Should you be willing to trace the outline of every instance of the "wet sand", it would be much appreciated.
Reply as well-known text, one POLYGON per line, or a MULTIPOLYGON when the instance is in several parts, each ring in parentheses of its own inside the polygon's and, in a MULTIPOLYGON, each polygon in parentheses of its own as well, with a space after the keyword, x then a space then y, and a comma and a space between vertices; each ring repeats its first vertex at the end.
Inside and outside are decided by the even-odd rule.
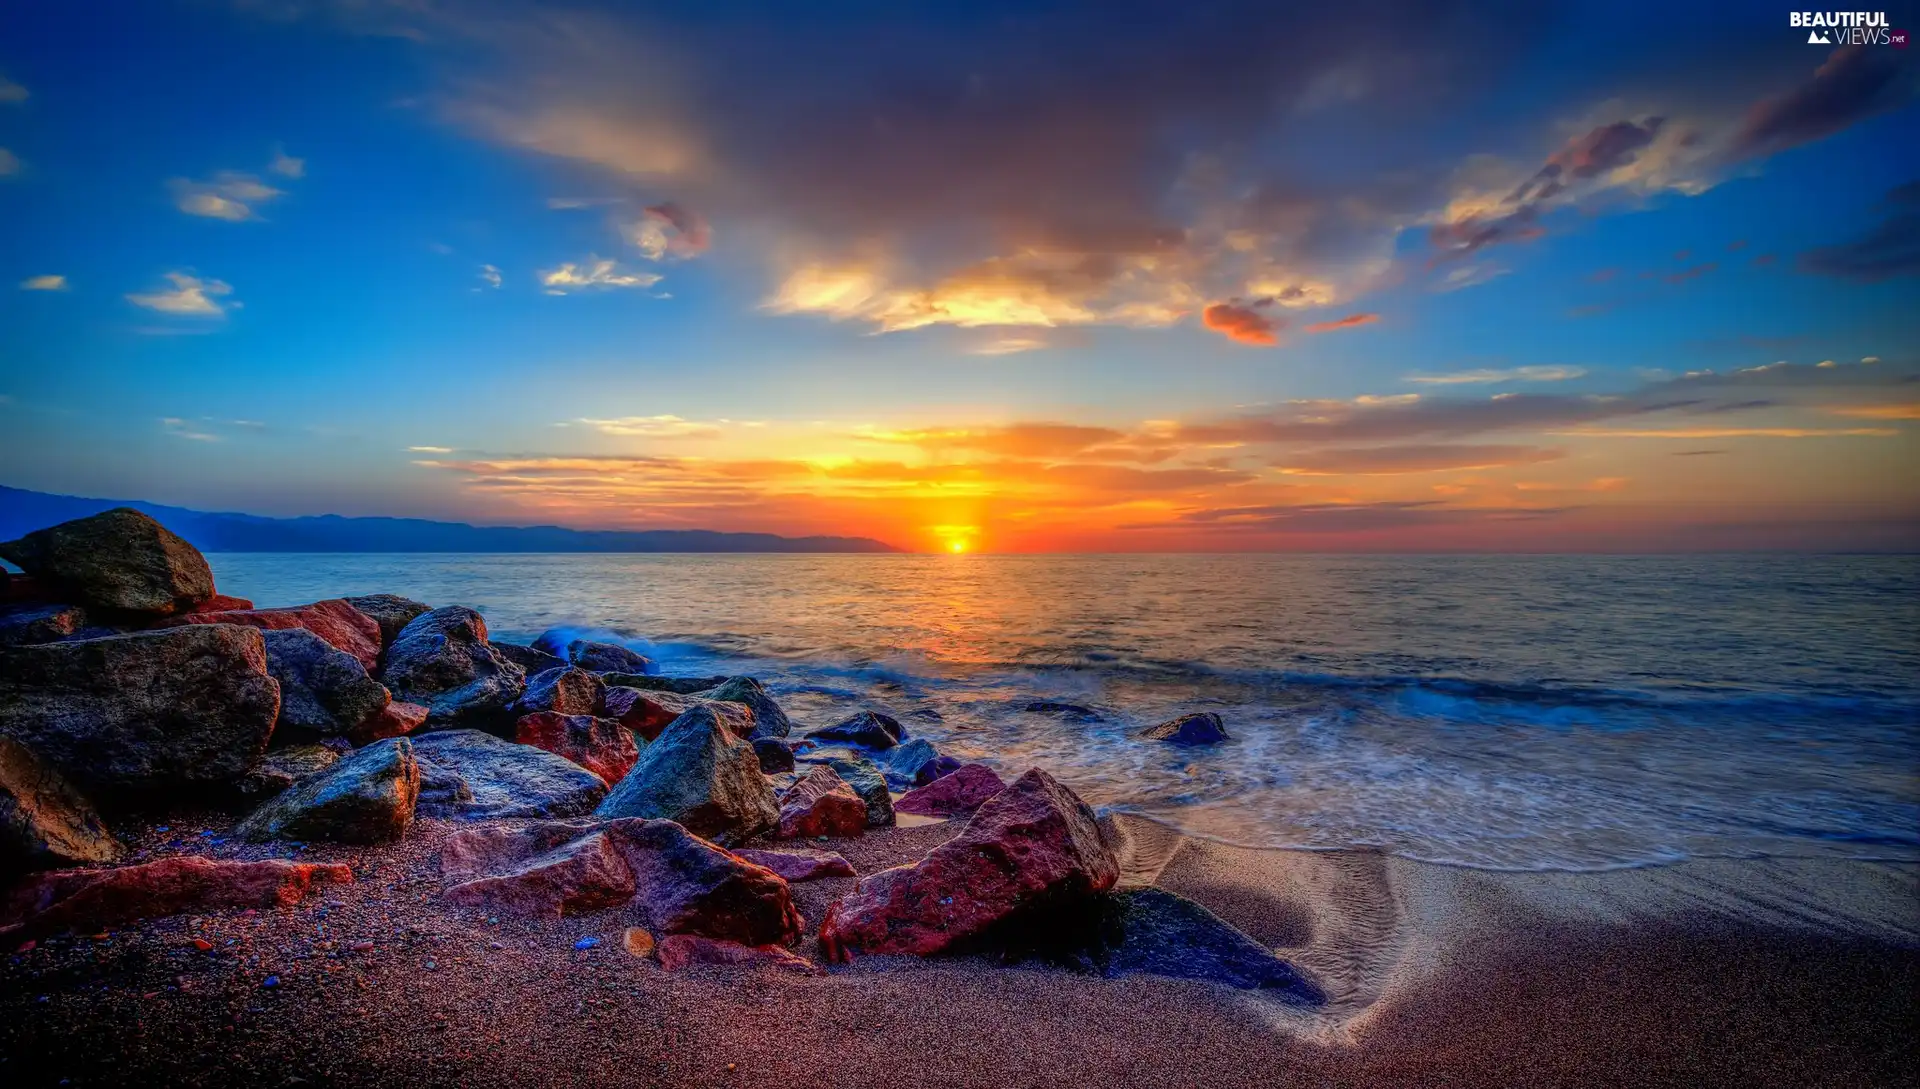
MULTIPOLYGON (((1252 851, 1191 840, 1141 820, 1109 821, 1130 884, 1156 884, 1199 901, 1317 975, 1332 1001, 1310 1013, 1209 984, 1142 977, 1108 980, 1043 966, 874 958, 812 977, 766 969, 707 968, 671 975, 621 949, 619 912, 554 921, 498 920, 439 904, 438 846, 451 826, 423 821, 401 844, 370 850, 315 848, 300 857, 353 863, 357 880, 286 911, 159 920, 106 935, 54 939, 0 962, 0 1081, 10 1085, 304 1085, 1181 1086, 1908 1085, 1920 1063, 1911 1031, 1920 1001, 1920 866, 1837 862, 1707 862, 1596 874, 1502 874, 1425 865, 1367 852, 1252 851)), ((937 823, 831 843, 864 872, 915 858, 954 829, 937 823)), ((796 900, 812 925, 850 880, 796 884, 796 900)), ((230 845, 208 853, 259 858, 261 849, 230 845)), ((196 830, 178 825, 149 848, 196 830)))

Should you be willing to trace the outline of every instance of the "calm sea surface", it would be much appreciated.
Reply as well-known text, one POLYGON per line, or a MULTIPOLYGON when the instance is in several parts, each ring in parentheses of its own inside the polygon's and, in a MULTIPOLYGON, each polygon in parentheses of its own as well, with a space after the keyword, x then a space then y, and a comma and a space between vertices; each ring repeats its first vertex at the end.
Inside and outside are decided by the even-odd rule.
POLYGON ((765 680, 800 725, 825 725, 864 707, 886 710, 943 749, 1012 772, 1042 764, 1099 807, 1154 816, 1197 834, 1258 846, 1378 846, 1419 859, 1495 868, 1607 868, 1697 856, 1824 855, 1920 859, 1920 557, 806 556, 747 555, 485 556, 212 554, 219 588, 268 606, 380 591, 482 610, 498 638, 525 641, 552 625, 613 631, 676 674, 751 673, 765 680), (1184 751, 1131 739, 1132 732, 1187 710, 1219 710, 1234 740, 1210 750, 1184 751), (1103 721, 1069 722, 1023 709, 1041 699, 1096 708, 1103 721))

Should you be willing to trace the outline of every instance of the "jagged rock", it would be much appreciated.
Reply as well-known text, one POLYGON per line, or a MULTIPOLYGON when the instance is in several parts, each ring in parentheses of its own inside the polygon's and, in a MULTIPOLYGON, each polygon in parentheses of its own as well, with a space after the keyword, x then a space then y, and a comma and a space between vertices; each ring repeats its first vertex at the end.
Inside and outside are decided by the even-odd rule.
POLYGON ((429 707, 429 723, 436 726, 463 726, 496 724, 507 717, 506 709, 524 692, 524 673, 488 645, 485 621, 476 611, 456 605, 424 612, 406 625, 387 649, 382 678, 396 698, 429 707))
POLYGON ((345 736, 390 704, 390 694, 384 686, 371 678, 355 657, 327 643, 309 629, 263 630, 269 672, 280 684, 281 704, 275 728, 301 735, 324 737, 345 736))
POLYGON ((257 809, 234 830, 238 838, 259 841, 275 839, 370 844, 398 840, 412 822, 420 786, 419 767, 408 739, 393 738, 359 749, 330 767, 302 781, 257 809))
POLYGON ((596 675, 580 668, 564 666, 529 676, 523 693, 510 710, 516 717, 543 712, 553 712, 563 715, 595 715, 601 713, 605 700, 605 687, 596 675))
POLYGON ((818 970, 812 962, 776 945, 769 944, 754 946, 691 935, 672 935, 658 942, 657 955, 662 968, 673 973, 694 966, 769 967, 812 974, 818 970))
POLYGON ((596 813, 603 818, 636 817, 677 821, 692 832, 724 844, 739 843, 778 824, 778 811, 752 746, 734 735, 711 706, 701 705, 680 716, 649 744, 631 771, 612 789, 596 813))
POLYGON ((846 751, 829 755, 820 762, 830 767, 860 798, 867 807, 867 827, 892 826, 896 821, 890 790, 884 776, 873 762, 862 756, 846 751))
POLYGON ((593 772, 609 783, 617 783, 628 773, 639 758, 640 751, 632 732, 615 720, 583 715, 564 715, 549 711, 523 715, 516 723, 515 740, 522 744, 531 745, 563 757, 593 772))
POLYGON ((606 783, 597 775, 564 758, 535 747, 506 741, 475 730, 453 730, 422 734, 411 738, 414 752, 422 764, 423 788, 417 812, 420 816, 464 820, 516 817, 571 817, 590 812, 606 794, 606 783))
POLYGON ((596 912, 630 901, 635 893, 634 876, 610 836, 587 822, 545 822, 519 829, 489 828, 459 832, 445 841, 442 851, 442 872, 452 883, 443 894, 452 903, 524 916, 563 916, 596 912))
POLYGON ((163 626, 194 624, 235 624, 273 631, 305 630, 356 659, 365 672, 377 668, 381 647, 380 630, 376 621, 341 599, 330 599, 305 605, 284 608, 237 610, 214 612, 196 610, 168 619, 163 626))
POLYGON ((431 609, 425 604, 392 594, 375 594, 349 597, 342 599, 350 606, 374 620, 379 630, 380 646, 384 648, 391 645, 398 635, 411 621, 431 609))
POLYGON ((794 770, 796 765, 791 748, 783 741, 773 738, 761 738, 750 741, 762 770, 765 774, 775 774, 794 770))
POLYGON ((822 948, 829 960, 848 960, 856 952, 931 955, 979 937, 997 924, 1083 903, 1088 896, 1111 889, 1118 879, 1118 863, 1101 835, 1092 812, 1079 798, 1040 769, 1032 769, 985 804, 960 833, 911 866, 896 867, 863 878, 856 889, 831 907, 821 929, 822 948))
POLYGON ((32 878, 13 889, 0 904, 0 935, 15 936, 52 933, 70 927, 87 929, 118 925, 141 919, 225 909, 290 907, 322 883, 350 883, 353 875, 347 865, 264 861, 219 861, 197 856, 178 856, 142 864, 108 869, 55 871, 32 878))
POLYGON ((702 698, 709 701, 738 703, 749 708, 753 717, 752 731, 748 738, 785 738, 791 733, 791 722, 779 706, 756 680, 750 677, 734 677, 717 687, 701 693, 702 698))
POLYGON ((197 603, 185 612, 189 613, 220 612, 252 610, 256 607, 252 600, 216 592, 206 599, 197 603))
POLYGON ((16 740, 0 735, 0 879, 29 870, 119 861, 124 852, 89 801, 64 778, 16 740))
POLYGON ((236 787, 240 798, 257 802, 279 795, 302 780, 326 770, 340 761, 342 755, 336 750, 319 744, 303 744, 272 749, 242 777, 236 787))
POLYGON ((670 677, 619 672, 607 672, 602 674, 603 681, 610 686, 621 686, 647 691, 671 692, 682 695, 702 694, 725 683, 729 679, 723 676, 707 677, 670 677))
POLYGON ((774 872, 791 884, 830 877, 852 877, 856 874, 850 863, 839 853, 809 849, 786 849, 782 850, 740 849, 735 852, 738 856, 774 872))
POLYGON ((568 667, 569 663, 564 659, 534 648, 517 644, 490 640, 490 645, 505 659, 521 667, 529 678, 551 669, 568 667))
POLYGON ((373 716, 363 720, 347 732, 347 741, 356 746, 364 746, 385 738, 405 736, 423 728, 429 714, 429 708, 419 704, 396 701, 389 703, 373 716))
POLYGON ((17 605, 0 606, 0 647, 45 643, 63 639, 87 628, 86 614, 80 606, 46 603, 25 603, 17 605))
POLYGON ((0 601, 10 605, 29 604, 58 604, 62 603, 56 590, 50 584, 29 575, 0 571, 0 601))
POLYGON ((1138 736, 1143 739, 1185 746, 1212 744, 1228 739, 1221 716, 1214 712, 1198 712, 1181 716, 1142 731, 1138 736))
POLYGON ((1102 939, 1105 947, 1098 959, 1108 977, 1136 973, 1213 981, 1237 988, 1279 991, 1299 1004, 1324 1005, 1326 993, 1311 977, 1201 905, 1161 889, 1149 888, 1114 894, 1107 899, 1102 939))
POLYGON ((0 655, 0 732, 15 737, 98 802, 130 805, 155 800, 166 793, 232 783, 263 754, 279 708, 278 684, 268 675, 265 645, 259 630, 218 624, 14 648, 0 655))
POLYGON ((931 743, 923 738, 914 738, 885 753, 880 759, 880 766, 891 788, 903 791, 923 786, 956 770, 962 765, 958 759, 939 753, 931 743))
POLYGON ((866 805, 829 765, 815 765, 782 797, 776 836, 783 839, 857 836, 866 828, 868 816, 866 805))
POLYGON ((804 737, 818 742, 850 744, 877 751, 892 748, 904 739, 905 731, 899 722, 890 716, 868 710, 860 713, 838 724, 808 732, 804 737))
POLYGON ((967 764, 953 773, 906 793, 895 804, 896 811, 931 817, 950 818, 971 815, 1006 786, 1002 779, 988 767, 978 764, 967 764))
POLYGON ((1023 709, 1027 712, 1046 715, 1065 721, 1077 723, 1095 723, 1105 721, 1104 716, 1097 710, 1081 705, 1055 701, 1034 701, 1025 705, 1023 709))
POLYGON ((645 675, 654 671, 654 663, 647 657, 618 644, 575 637, 571 629, 555 628, 542 633, 532 644, 532 648, 596 673, 625 673, 645 675))
MULTIPOLYGON (((643 690, 624 686, 615 686, 606 688, 604 702, 607 716, 617 719, 625 726, 649 741, 657 737, 666 726, 699 702, 671 692, 643 690)), ((737 716, 747 732, 751 732, 751 712, 737 716)), ((747 710, 736 704, 728 704, 729 709, 747 710)))
POLYGON ((214 594, 213 576, 203 556, 193 546, 144 513, 123 507, 35 531, 15 541, 0 543, 0 556, 80 604, 126 613, 165 617, 189 608, 214 594))

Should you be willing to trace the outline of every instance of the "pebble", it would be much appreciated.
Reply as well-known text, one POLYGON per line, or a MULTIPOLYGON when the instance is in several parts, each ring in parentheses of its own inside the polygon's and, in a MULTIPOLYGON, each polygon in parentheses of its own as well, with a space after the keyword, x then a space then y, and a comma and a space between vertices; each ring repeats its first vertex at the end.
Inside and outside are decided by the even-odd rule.
POLYGON ((600 944, 600 938, 589 936, 577 940, 573 945, 574 950, 584 950, 593 948, 600 944))
POLYGON ((280 981, 278 975, 268 975, 262 982, 261 986, 265 989, 273 989, 279 986, 280 981))

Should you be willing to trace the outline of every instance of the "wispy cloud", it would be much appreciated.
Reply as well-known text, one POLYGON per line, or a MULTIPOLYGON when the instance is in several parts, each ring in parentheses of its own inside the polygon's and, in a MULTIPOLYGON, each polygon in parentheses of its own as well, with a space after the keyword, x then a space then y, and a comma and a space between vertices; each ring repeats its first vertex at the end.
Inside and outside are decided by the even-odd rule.
POLYGON ((1274 460, 1273 464, 1283 472, 1295 475, 1400 475, 1455 470, 1479 470, 1552 461, 1564 457, 1563 450, 1521 445, 1463 445, 1435 444, 1336 449, 1288 454, 1274 460))
POLYGON ((20 282, 20 286, 22 290, 39 291, 64 291, 68 289, 69 285, 64 275, 54 274, 33 276, 20 282))
POLYGON ((295 179, 303 177, 305 172, 305 160, 288 155, 283 148, 276 146, 268 166, 269 171, 284 177, 295 179))
POLYGON ((420 445, 406 447, 407 452, 435 454, 449 454, 453 452, 453 448, 441 446, 420 445))
POLYGON ((1359 327, 1377 322, 1381 316, 1376 313, 1354 313, 1338 319, 1310 324, 1305 327, 1307 333, 1322 333, 1359 327))
POLYGON ((201 442, 217 442, 222 441, 219 436, 208 431, 202 430, 197 423, 179 417, 163 417, 160 422, 166 433, 185 440, 201 442))
POLYGON ((479 279, 489 287, 495 289, 502 288, 503 278, 500 270, 492 264, 482 264, 477 274, 479 279))
POLYGON ((29 97, 29 92, 24 86, 4 76, 0 76, 0 104, 9 105, 15 105, 25 102, 29 97))
POLYGON ((541 273, 541 281, 549 295, 563 295, 573 290, 615 288, 647 288, 663 280, 661 275, 645 272, 628 272, 620 270, 616 262, 589 256, 584 263, 566 263, 556 268, 541 273))
POLYGON ((636 416, 602 419, 584 418, 574 421, 593 428, 604 434, 626 437, 662 438, 712 438, 722 434, 719 424, 684 419, 675 415, 642 416, 636 416))
POLYGON ((240 303, 219 301, 232 294, 231 286, 217 279, 203 279, 186 272, 174 271, 165 274, 165 279, 173 286, 142 293, 129 293, 126 299, 138 306, 166 314, 199 317, 222 317, 228 309, 239 307, 240 303))
POLYGON ((1753 428, 1702 428, 1624 429, 1592 428, 1555 432, 1560 435, 1584 437, 1682 439, 1753 437, 1784 438, 1866 437, 1891 437, 1899 434, 1899 430, 1888 428, 1858 428, 1836 429, 1781 427, 1757 427, 1753 428))
POLYGON ((1587 373, 1584 368, 1573 366, 1548 365, 1500 369, 1478 369, 1434 375, 1407 375, 1403 380, 1411 383, 1439 385, 1487 384, 1517 381, 1545 382, 1572 380, 1583 376, 1587 373))
POLYGON ((255 175, 232 171, 222 171, 202 182, 177 177, 169 182, 177 209, 187 214, 233 222, 241 222, 259 218, 254 207, 284 195, 284 191, 267 184, 255 175))
POLYGON ((22 163, 16 154, 4 147, 0 147, 0 177, 12 176, 18 174, 22 168, 22 163))

